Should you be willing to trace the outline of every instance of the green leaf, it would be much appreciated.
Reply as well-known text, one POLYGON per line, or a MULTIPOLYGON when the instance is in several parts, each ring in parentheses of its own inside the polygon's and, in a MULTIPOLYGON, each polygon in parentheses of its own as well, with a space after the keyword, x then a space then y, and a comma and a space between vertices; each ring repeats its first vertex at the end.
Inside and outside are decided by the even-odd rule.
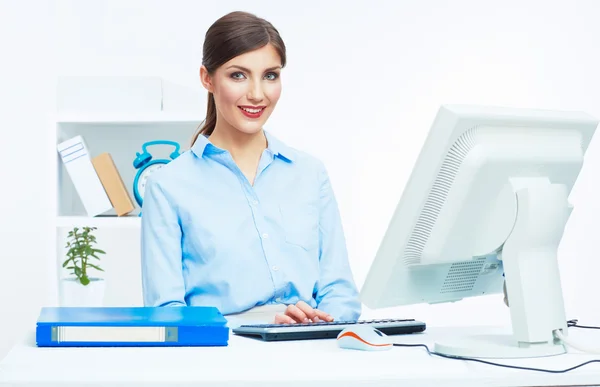
POLYGON ((104 271, 104 270, 97 266, 93 264, 88 263, 87 266, 91 267, 100 271, 104 271))
POLYGON ((88 263, 89 257, 100 260, 99 254, 107 254, 103 250, 92 247, 93 244, 96 243, 96 236, 91 234, 98 227, 81 226, 83 227, 75 227, 68 233, 70 240, 66 243, 67 253, 67 258, 63 263, 63 267, 72 270, 74 275, 84 284, 89 283, 89 278, 87 278, 86 269, 88 267, 101 271, 105 271, 97 265, 88 263))

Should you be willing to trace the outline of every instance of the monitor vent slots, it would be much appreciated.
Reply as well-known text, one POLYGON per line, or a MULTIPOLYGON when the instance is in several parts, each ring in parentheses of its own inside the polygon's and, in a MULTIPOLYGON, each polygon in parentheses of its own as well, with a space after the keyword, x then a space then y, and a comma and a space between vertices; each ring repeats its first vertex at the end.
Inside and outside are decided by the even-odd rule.
POLYGON ((452 264, 440 292, 444 293, 466 291, 470 291, 472 290, 485 262, 485 258, 480 258, 470 261, 460 262, 452 264))
POLYGON ((436 177, 435 181, 409 239, 404 255, 404 260, 406 264, 417 264, 421 262, 421 255, 433 227, 440 212, 457 173, 462 163, 466 156, 476 143, 477 126, 468 130, 456 140, 448 152, 436 177))

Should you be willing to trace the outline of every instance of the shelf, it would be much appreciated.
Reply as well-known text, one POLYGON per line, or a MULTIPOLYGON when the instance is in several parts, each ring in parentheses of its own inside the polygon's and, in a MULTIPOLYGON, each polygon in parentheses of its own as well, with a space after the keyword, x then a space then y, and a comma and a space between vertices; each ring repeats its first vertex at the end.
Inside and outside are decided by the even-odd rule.
MULTIPOLYGON (((156 77, 119 77, 65 77, 58 82, 56 111, 50 112, 49 123, 54 133, 48 165, 53 178, 54 214, 53 231, 56 247, 51 254, 51 265, 49 269, 53 279, 52 288, 54 303, 58 304, 60 299, 59 282, 64 271, 62 264, 67 253, 68 233, 76 227, 94 227, 98 229, 96 234, 100 248, 108 253, 104 262, 106 285, 105 306, 141 305, 142 301, 141 266, 141 217, 137 216, 141 209, 134 200, 134 210, 127 216, 117 217, 114 209, 93 217, 88 215, 68 172, 57 151, 57 144, 80 135, 86 143, 89 157, 93 158, 103 153, 109 153, 132 199, 133 195, 133 182, 138 171, 133 162, 147 142, 166 139, 180 144, 179 153, 186 152, 191 146, 190 142, 205 118, 200 102, 201 94, 197 90, 156 77)), ((169 159, 174 149, 170 144, 146 147, 153 159, 169 159)))
POLYGON ((199 125, 205 118, 194 112, 173 112, 159 111, 157 112, 135 112, 131 113, 123 112, 91 112, 87 113, 75 112, 72 113, 68 112, 58 113, 55 121, 59 124, 118 124, 120 125, 131 124, 135 125, 140 124, 186 124, 199 125))
POLYGON ((56 226, 60 228, 68 228, 88 226, 90 227, 117 228, 140 228, 141 224, 141 218, 136 215, 131 215, 129 216, 124 216, 120 217, 114 216, 100 216, 96 217, 80 216, 58 216, 56 220, 56 226))

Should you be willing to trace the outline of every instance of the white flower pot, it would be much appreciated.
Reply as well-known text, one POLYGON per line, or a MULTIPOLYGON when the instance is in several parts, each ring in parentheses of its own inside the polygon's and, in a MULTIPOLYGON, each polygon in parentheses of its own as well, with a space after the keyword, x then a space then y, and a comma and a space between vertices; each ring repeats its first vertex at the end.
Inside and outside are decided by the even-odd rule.
POLYGON ((105 281, 100 278, 90 278, 90 283, 84 286, 75 278, 67 278, 61 279, 60 288, 60 305, 67 307, 99 307, 103 306, 103 302, 105 289, 105 281))

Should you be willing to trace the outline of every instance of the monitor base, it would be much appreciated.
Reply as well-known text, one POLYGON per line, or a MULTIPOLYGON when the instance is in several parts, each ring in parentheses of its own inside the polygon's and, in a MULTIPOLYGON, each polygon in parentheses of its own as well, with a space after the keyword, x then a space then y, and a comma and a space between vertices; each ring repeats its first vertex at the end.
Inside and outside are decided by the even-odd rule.
POLYGON ((518 345, 513 335, 507 334, 478 335, 467 336, 451 339, 441 340, 435 343, 434 351, 440 354, 457 357, 482 358, 501 358, 505 359, 516 358, 530 358, 560 355, 567 352, 566 348, 562 343, 554 344, 546 343, 518 345))

